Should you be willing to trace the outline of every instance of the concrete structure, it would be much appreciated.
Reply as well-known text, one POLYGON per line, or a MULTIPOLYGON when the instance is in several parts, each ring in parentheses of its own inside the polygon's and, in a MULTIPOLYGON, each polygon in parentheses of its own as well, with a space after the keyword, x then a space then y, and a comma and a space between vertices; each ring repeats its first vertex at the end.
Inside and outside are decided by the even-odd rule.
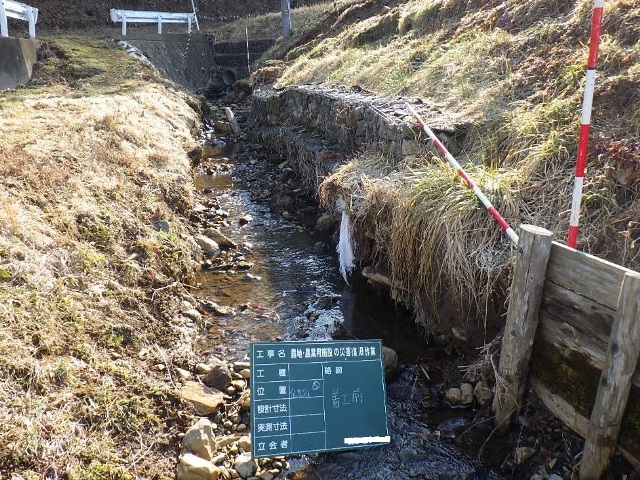
POLYGON ((30 39, 22 39, 7 37, 0 37, 0 90, 3 90, 27 83, 31 77, 33 67, 37 60, 37 52, 41 44, 38 40, 30 39))
MULTIPOLYGON (((136 47, 161 72, 168 78, 186 88, 193 91, 207 87, 212 82, 218 82, 230 87, 235 81, 248 76, 247 68, 246 45, 245 41, 215 43, 213 36, 201 33, 181 34, 131 33, 120 38, 136 47)), ((273 44, 274 40, 251 40, 249 43, 250 59, 253 64, 273 44)))
POLYGON ((194 91, 204 87, 208 84, 210 77, 210 71, 214 66, 214 59, 212 49, 207 36, 201 33, 181 34, 174 33, 170 34, 136 33, 130 32, 129 35, 120 37, 120 39, 130 43, 134 46, 164 75, 171 80, 188 89, 194 91))

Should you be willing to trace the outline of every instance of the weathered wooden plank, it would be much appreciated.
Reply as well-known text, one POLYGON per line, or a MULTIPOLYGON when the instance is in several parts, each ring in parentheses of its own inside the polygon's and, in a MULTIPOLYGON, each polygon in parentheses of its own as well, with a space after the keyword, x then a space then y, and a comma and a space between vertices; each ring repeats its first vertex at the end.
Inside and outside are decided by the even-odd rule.
MULTIPOLYGON (((544 288, 541 304, 538 334, 546 341, 563 349, 568 348, 588 355, 591 359, 591 363, 599 369, 603 368, 606 352, 614 317, 615 311, 578 295, 574 292, 547 281, 544 288)), ((637 365, 631 382, 640 387, 640 365, 637 365)))
POLYGON ((604 358, 615 314, 614 310, 581 296, 570 290, 547 280, 543 290, 540 312, 542 322, 551 321, 560 325, 561 337, 565 337, 570 346, 588 345, 592 348, 584 353, 594 354, 601 362, 604 358))
POLYGON ((552 235, 550 231, 530 225, 522 225, 517 250, 517 259, 510 292, 510 301, 502 344, 499 367, 499 381, 497 382, 493 405, 496 427, 502 431, 508 430, 522 403, 529 367, 529 362, 538 323, 540 303, 545 279, 545 272, 551 248, 552 235))
POLYGON ((616 310, 620 288, 624 274, 632 271, 621 266, 573 249, 553 241, 551 253, 546 274, 547 279, 611 309, 616 310))
POLYGON ((640 273, 627 272, 624 277, 615 319, 592 414, 580 468, 580 478, 584 480, 599 479, 609 465, 619 434, 631 387, 630 380, 636 368, 640 351, 640 273))
POLYGON ((589 428, 589 420, 578 412, 572 405, 559 395, 554 394, 538 379, 532 378, 530 382, 536 395, 550 412, 572 430, 585 439, 589 428))

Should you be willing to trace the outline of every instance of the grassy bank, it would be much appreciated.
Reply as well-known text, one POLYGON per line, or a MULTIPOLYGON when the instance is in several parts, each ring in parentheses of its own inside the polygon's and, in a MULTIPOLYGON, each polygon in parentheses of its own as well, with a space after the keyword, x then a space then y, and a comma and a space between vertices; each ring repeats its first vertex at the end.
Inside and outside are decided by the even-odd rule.
MULTIPOLYGON (((592 1, 548 1, 438 0, 383 3, 371 0, 342 6, 326 14, 307 31, 273 48, 272 54, 283 58, 286 67, 275 86, 309 83, 355 85, 385 96, 418 97, 447 113, 453 121, 470 125, 455 153, 511 224, 531 223, 548 228, 563 242, 567 231, 589 34, 592 1)), ((406 290, 432 297, 434 305, 447 292, 482 309, 505 296, 512 247, 461 180, 434 155, 398 163, 364 153, 327 180, 324 192, 339 192, 348 197, 361 242, 372 255, 369 259, 390 273, 398 296, 406 296, 406 290)), ((636 270, 640 267, 637 242, 640 237, 640 116, 640 50, 637 27, 640 17, 637 1, 621 0, 606 3, 592 125, 591 150, 583 200, 580 248, 636 270)))
POLYGON ((3 139, 0 149, 0 369, 0 476, 16 478, 174 478, 176 435, 183 430, 181 408, 171 377, 171 365, 187 365, 191 360, 187 331, 181 339, 175 329, 178 311, 185 308, 180 299, 189 297, 185 284, 193 274, 197 250, 190 241, 183 214, 190 209, 192 183, 187 152, 192 149, 199 124, 199 104, 160 78, 153 70, 126 55, 112 41, 60 36, 48 37, 31 86, 0 93, 0 127, 3 139))

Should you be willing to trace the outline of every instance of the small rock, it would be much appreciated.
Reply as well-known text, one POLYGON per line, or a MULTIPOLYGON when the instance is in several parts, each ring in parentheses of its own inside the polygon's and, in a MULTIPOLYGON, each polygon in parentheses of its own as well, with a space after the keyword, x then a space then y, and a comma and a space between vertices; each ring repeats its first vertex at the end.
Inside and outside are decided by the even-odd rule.
POLYGON ((198 363, 195 368, 197 373, 200 374, 204 374, 208 373, 211 369, 211 366, 203 363, 198 363))
POLYGON ((469 405, 473 403, 474 395, 474 387, 469 383, 464 383, 460 386, 461 396, 461 403, 464 405, 469 405))
POLYGON ((196 213, 202 213, 207 211, 208 209, 208 208, 200 203, 195 203, 195 204, 192 209, 193 212, 196 213))
POLYGON ((237 430, 239 433, 247 430, 247 426, 243 423, 240 423, 237 428, 237 430))
POLYGON ((215 464, 216 465, 224 462, 227 458, 227 457, 224 453, 220 453, 215 456, 215 457, 211 459, 211 463, 215 464))
POLYGON ((241 411, 249 411, 250 409, 250 390, 248 389, 243 391, 239 398, 237 402, 241 409, 241 411))
POLYGON ((250 215, 248 214, 243 216, 238 219, 238 223, 241 225, 245 225, 253 221, 253 217, 250 215))
POLYGON ((218 390, 223 390, 230 386, 232 381, 231 373, 226 363, 214 357, 208 362, 211 369, 203 378, 203 382, 206 386, 214 388, 218 390))
POLYGON ((246 385, 246 381, 244 380, 234 380, 232 381, 232 385, 236 390, 237 391, 241 391, 245 389, 246 385))
POLYGON ((454 337, 462 342, 466 342, 467 338, 462 329, 459 329, 455 327, 452 327, 452 332, 454 336, 454 337))
POLYGON ((263 472, 259 477, 259 479, 264 480, 273 480, 274 476, 272 473, 268 472, 263 472))
POLYGON ((187 381, 181 391, 181 398, 187 402, 192 404, 200 415, 209 415, 217 410, 220 406, 224 404, 224 395, 222 392, 208 388, 195 381, 187 381))
POLYGON ((397 376, 399 371, 398 366, 398 357, 396 353, 393 349, 383 346, 382 348, 383 366, 384 364, 385 379, 388 381, 393 379, 397 376))
POLYGON ((548 480, 563 480, 563 477, 555 473, 552 473, 548 478, 548 480))
POLYGON ((178 466, 176 480, 219 480, 219 469, 209 461, 192 454, 188 453, 180 457, 178 466))
POLYGON ((181 380, 188 380, 192 375, 190 371, 181 368, 177 368, 175 369, 176 373, 181 380))
POLYGON ((232 428, 233 424, 234 423, 230 420, 225 420, 223 424, 224 427, 228 429, 232 428))
POLYGON ((318 254, 323 253, 326 249, 326 244, 323 242, 316 242, 314 245, 313 249, 316 254, 318 254))
POLYGON ((237 248, 237 244, 230 239, 219 231, 218 229, 214 228, 209 228, 204 231, 206 236, 214 240, 222 250, 235 249, 237 248))
POLYGON ((242 377, 246 379, 249 379, 251 375, 250 370, 250 369, 246 368, 248 369, 244 369, 239 372, 242 377))
POLYGON ((216 448, 214 431, 212 422, 206 418, 200 418, 197 423, 192 426, 185 434, 182 440, 185 450, 207 460, 211 460, 216 448))
POLYGON ((236 392, 236 388, 232 385, 229 386, 224 389, 224 391, 229 395, 234 395, 236 392))
POLYGON ((215 305, 212 312, 219 316, 227 316, 231 315, 235 312, 234 311, 232 307, 219 305, 215 305))
POLYGON ((216 131, 216 132, 229 134, 228 133, 233 133, 233 128, 229 122, 219 121, 215 121, 213 125, 213 126, 216 131))
POLYGON ((164 371, 166 369, 166 365, 162 363, 161 363, 154 365, 155 370, 160 371, 164 371))
POLYGON ((237 456, 234 465, 234 469, 242 478, 246 479, 254 475, 257 471, 258 466, 255 460, 251 458, 251 453, 244 453, 237 456))
POLYGON ((190 309, 183 312, 184 315, 188 318, 196 322, 199 322, 202 318, 203 316, 197 309, 193 308, 195 309, 190 309))
POLYGON ((336 229, 337 222, 330 213, 323 213, 316 222, 315 229, 318 233, 329 235, 336 229))
POLYGON ((461 402, 462 394, 460 388, 451 388, 446 392, 445 397, 445 402, 455 405, 456 405, 461 402))
POLYGON ((339 297, 336 297, 332 295, 326 295, 318 299, 315 305, 319 308, 324 310, 331 309, 334 305, 336 301, 339 297))
POLYGON ((236 361, 233 365, 234 370, 241 370, 250 368, 250 364, 249 362, 239 361, 237 363, 236 361))
POLYGON ((202 250, 205 255, 213 255, 219 252, 220 249, 218 244, 213 240, 203 235, 196 235, 194 238, 197 244, 202 250))
POLYGON ((283 211, 282 213, 282 217, 286 220, 290 220, 292 217, 292 215, 287 211, 283 211))
POLYGON ((517 447, 514 452, 514 460, 516 464, 521 464, 533 456, 536 452, 535 448, 529 447, 517 447))
POLYGON ((484 381, 479 381, 476 385, 474 389, 474 395, 477 400, 479 405, 483 406, 488 405, 491 401, 493 397, 493 393, 491 389, 487 387, 484 381))

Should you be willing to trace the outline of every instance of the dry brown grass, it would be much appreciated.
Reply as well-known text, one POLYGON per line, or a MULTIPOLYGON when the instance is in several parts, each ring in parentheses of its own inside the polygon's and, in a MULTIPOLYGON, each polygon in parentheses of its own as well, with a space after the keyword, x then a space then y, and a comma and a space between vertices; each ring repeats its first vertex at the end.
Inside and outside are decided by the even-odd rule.
POLYGON ((181 283, 193 275, 196 250, 187 239, 188 229, 181 214, 191 203, 188 152, 200 119, 184 94, 159 79, 145 66, 136 64, 109 42, 70 37, 48 38, 51 51, 57 52, 39 66, 36 85, 0 94, 2 143, 0 157, 0 398, 0 478, 174 478, 176 435, 182 430, 180 405, 168 373, 154 373, 153 365, 160 363, 187 365, 192 360, 172 325, 182 298, 190 297, 181 283), (170 232, 155 230, 154 220, 168 221, 170 232))

